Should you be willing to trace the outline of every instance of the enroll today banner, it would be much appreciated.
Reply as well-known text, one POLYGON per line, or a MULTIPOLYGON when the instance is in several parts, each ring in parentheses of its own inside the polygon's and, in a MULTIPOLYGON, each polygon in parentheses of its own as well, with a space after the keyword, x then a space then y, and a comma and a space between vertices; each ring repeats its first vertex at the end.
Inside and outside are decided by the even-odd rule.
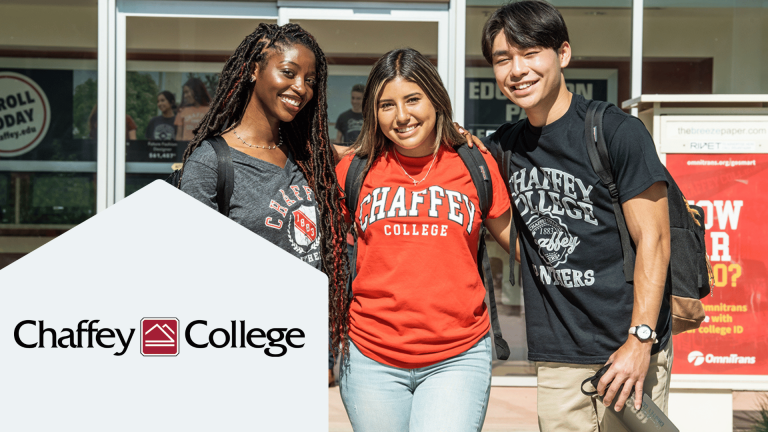
POLYGON ((703 299, 707 316, 700 328, 674 337, 674 373, 688 374, 768 375, 768 290, 765 285, 768 277, 766 246, 768 239, 768 154, 667 154, 667 167, 688 200, 704 209, 705 215, 707 249, 714 273, 715 283, 712 294, 703 299))

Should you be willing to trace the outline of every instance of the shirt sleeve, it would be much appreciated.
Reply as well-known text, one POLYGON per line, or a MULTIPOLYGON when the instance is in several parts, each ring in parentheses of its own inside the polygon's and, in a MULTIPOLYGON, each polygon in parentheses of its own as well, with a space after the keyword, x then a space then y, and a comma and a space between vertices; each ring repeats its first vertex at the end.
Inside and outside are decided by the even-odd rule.
POLYGON ((183 125, 184 108, 180 108, 174 120, 174 124, 175 126, 179 126, 183 125))
POLYGON ((633 117, 627 117, 618 127, 608 146, 611 159, 613 175, 619 190, 619 201, 623 203, 643 192, 656 182, 662 181, 666 182, 665 168, 660 161, 652 138, 642 122, 638 119, 633 117))
POLYGON ((499 217, 510 208, 510 201, 506 186, 500 172, 496 161, 490 153, 482 153, 490 172, 493 186, 493 202, 488 217, 490 219, 494 219, 499 217))
POLYGON ((343 134, 345 133, 345 128, 343 124, 344 120, 344 113, 340 114, 336 121, 335 125, 335 129, 337 130, 343 134))
POLYGON ((347 173, 350 167, 352 159, 355 155, 348 155, 343 157, 336 167, 336 173, 339 190, 338 198, 341 202, 341 207, 346 223, 348 224, 352 223, 351 216, 349 211, 346 206, 345 182, 347 173))
POLYGON ((181 181, 181 190, 199 201, 215 210, 218 210, 218 205, 216 201, 216 187, 218 174, 213 164, 217 164, 216 156, 210 144, 205 143, 199 147, 185 163, 183 175, 181 181))

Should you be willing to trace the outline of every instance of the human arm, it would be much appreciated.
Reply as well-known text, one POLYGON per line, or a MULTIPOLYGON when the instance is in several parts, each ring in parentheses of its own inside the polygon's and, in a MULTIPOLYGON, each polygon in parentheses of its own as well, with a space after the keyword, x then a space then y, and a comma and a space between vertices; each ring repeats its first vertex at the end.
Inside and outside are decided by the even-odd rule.
POLYGON ((497 242, 506 252, 510 252, 509 234, 511 226, 511 214, 509 209, 499 217, 492 219, 489 218, 485 220, 485 226, 497 242))
POLYGON ((180 108, 174 120, 174 125, 176 128, 176 139, 177 141, 181 141, 183 136, 183 108, 180 108))
POLYGON ((339 145, 343 143, 343 136, 342 131, 338 130, 337 131, 337 132, 335 140, 333 142, 334 144, 339 145))
MULTIPOLYGON (((622 208, 629 233, 636 246, 636 256, 634 272, 634 299, 631 326, 642 324, 649 325, 655 331, 663 296, 670 252, 670 233, 666 182, 656 182, 643 192, 623 203, 622 208)), ((616 411, 620 410, 634 389, 635 395, 635 409, 641 409, 643 384, 649 367, 653 340, 642 342, 633 335, 628 335, 627 340, 607 361, 613 364, 600 381, 597 390, 599 394, 604 394, 603 402, 607 407, 613 403, 616 411), (624 384, 621 394, 617 395, 617 389, 624 384), (609 383, 609 390, 604 390, 609 383)))

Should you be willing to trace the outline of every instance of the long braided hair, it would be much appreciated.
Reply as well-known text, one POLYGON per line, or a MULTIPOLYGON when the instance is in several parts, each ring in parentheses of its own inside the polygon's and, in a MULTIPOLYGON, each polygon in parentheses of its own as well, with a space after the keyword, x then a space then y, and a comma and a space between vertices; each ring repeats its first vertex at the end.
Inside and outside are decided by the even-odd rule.
POLYGON ((254 32, 246 37, 226 63, 221 73, 218 87, 210 108, 194 131, 195 136, 184 153, 184 163, 204 140, 212 138, 234 128, 240 123, 257 81, 250 81, 256 63, 261 69, 266 65, 271 50, 279 50, 283 47, 299 44, 309 49, 315 56, 317 81, 315 95, 290 123, 283 125, 280 130, 284 141, 315 194, 319 213, 320 249, 323 268, 329 279, 329 322, 334 347, 342 346, 344 353, 348 353, 348 318, 349 300, 346 291, 348 261, 345 223, 338 195, 339 191, 335 171, 335 150, 328 136, 327 113, 327 65, 325 56, 313 36, 296 24, 290 23, 282 26, 261 23, 254 32))

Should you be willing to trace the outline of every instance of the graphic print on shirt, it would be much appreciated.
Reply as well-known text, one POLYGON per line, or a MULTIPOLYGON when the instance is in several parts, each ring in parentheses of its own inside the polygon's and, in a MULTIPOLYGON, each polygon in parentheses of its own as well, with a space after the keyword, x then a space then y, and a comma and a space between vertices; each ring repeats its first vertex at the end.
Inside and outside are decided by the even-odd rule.
POLYGON ((154 137, 147 137, 147 139, 163 140, 166 141, 175 139, 176 131, 173 125, 164 123, 160 123, 155 126, 154 131, 154 137))
POLYGON ((371 225, 385 221, 383 231, 385 235, 404 236, 447 236, 449 225, 440 222, 450 221, 466 228, 466 233, 471 235, 475 216, 476 204, 466 195, 456 191, 444 189, 436 184, 420 191, 407 192, 405 187, 400 186, 392 194, 392 188, 388 187, 375 188, 360 201, 358 212, 358 220, 361 229, 364 233, 371 225), (421 217, 435 218, 435 223, 409 223, 406 218, 416 218, 421 217))
POLYGON ((534 246, 544 266, 531 262, 533 273, 545 284, 572 288, 594 285, 594 270, 569 268, 563 266, 575 251, 580 243, 579 237, 571 234, 568 225, 584 222, 597 226, 598 222, 594 215, 590 194, 593 189, 592 185, 586 186, 582 180, 568 173, 556 169, 534 167, 530 170, 523 168, 512 173, 509 181, 515 205, 519 211, 535 242, 534 246))
POLYGON ((280 198, 270 200, 269 207, 275 211, 274 215, 266 218, 265 225, 271 228, 281 230, 286 225, 285 231, 291 246, 301 260, 310 263, 320 260, 319 248, 320 242, 320 237, 317 225, 317 213, 316 206, 313 201, 313 191, 307 186, 291 185, 287 190, 279 189, 280 198))

